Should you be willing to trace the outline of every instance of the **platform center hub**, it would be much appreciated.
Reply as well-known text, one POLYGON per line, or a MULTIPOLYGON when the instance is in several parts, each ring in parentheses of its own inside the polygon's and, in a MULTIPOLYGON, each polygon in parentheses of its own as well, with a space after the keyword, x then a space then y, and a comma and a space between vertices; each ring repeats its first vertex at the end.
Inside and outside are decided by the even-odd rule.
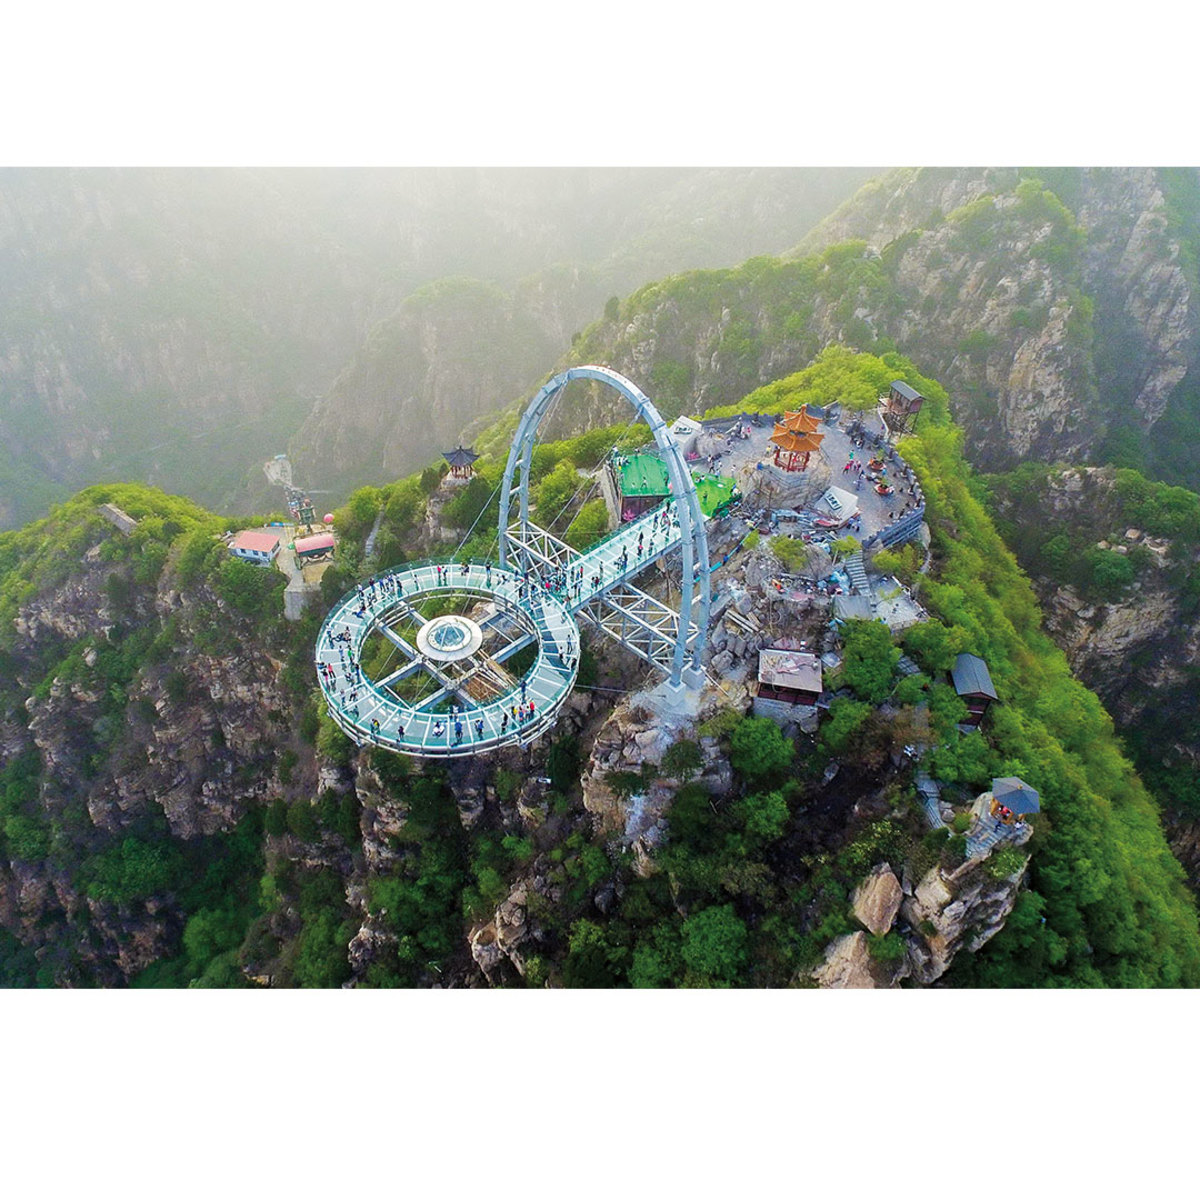
POLYGON ((479 624, 467 617, 455 614, 448 614, 429 620, 419 631, 417 637, 417 649, 427 658, 434 661, 451 662, 465 658, 476 652, 482 644, 483 634, 479 624))

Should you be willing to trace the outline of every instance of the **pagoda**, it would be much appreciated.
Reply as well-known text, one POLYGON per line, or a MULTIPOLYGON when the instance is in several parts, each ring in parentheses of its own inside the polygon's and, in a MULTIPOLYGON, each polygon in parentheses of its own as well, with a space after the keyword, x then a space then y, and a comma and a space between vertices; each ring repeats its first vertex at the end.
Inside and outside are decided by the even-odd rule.
POLYGON ((776 446, 774 465, 787 472, 802 471, 807 469, 812 452, 818 450, 825 435, 815 432, 821 422, 807 412, 807 406, 802 406, 797 412, 786 412, 776 423, 770 441, 776 446))
POLYGON ((776 425, 777 432, 780 426, 797 433, 815 433, 820 423, 820 419, 808 413, 808 406, 804 405, 797 412, 785 412, 776 425))

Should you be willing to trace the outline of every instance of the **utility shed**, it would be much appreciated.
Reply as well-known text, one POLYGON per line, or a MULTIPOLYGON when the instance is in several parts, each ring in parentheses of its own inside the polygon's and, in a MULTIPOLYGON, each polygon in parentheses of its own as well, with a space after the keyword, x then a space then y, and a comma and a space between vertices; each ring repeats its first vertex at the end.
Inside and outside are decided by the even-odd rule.
POLYGON ((304 538, 297 538, 294 545, 297 556, 302 559, 310 559, 326 557, 332 555, 336 547, 335 537, 329 533, 321 533, 304 538))
POLYGON ((821 695, 823 687, 822 663, 815 654, 779 648, 765 648, 759 653, 758 686, 753 705, 753 715, 767 717, 781 724, 799 721, 805 714, 798 710, 814 708, 821 695))
POLYGON ((893 434, 908 432, 912 429, 915 419, 923 404, 924 397, 902 380, 893 380, 890 386, 888 396, 881 398, 882 415, 886 425, 893 434))
POLYGON ((977 656, 967 653, 960 653, 951 672, 952 681, 957 693, 967 704, 969 714, 963 724, 969 726, 978 726, 991 703, 998 699, 985 662, 977 656))

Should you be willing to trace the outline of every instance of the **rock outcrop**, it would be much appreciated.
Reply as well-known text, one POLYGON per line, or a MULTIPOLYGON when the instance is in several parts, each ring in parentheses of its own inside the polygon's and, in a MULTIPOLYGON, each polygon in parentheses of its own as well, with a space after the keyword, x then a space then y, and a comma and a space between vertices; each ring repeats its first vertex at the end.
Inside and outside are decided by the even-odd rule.
POLYGON ((911 897, 907 897, 901 907, 901 914, 913 931, 907 937, 909 974, 919 984, 931 984, 943 975, 960 949, 976 951, 999 932, 1013 907, 1028 864, 1027 857, 1013 874, 999 879, 988 869, 989 858, 971 860, 951 872, 935 866, 917 883, 911 897))
POLYGON ((877 866, 867 878, 855 890, 851 898, 851 906, 854 917, 872 934, 881 936, 890 930, 903 901, 903 892, 899 881, 886 863, 877 866))
POLYGON ((977 951, 1001 930, 1015 903, 1028 863, 1027 857, 1011 875, 997 878, 986 857, 970 860, 952 871, 935 865, 913 886, 907 879, 903 886, 887 864, 879 864, 855 891, 852 900, 852 913, 867 929, 838 937, 826 949, 824 959, 810 976, 819 986, 834 988, 889 988, 907 979, 925 987, 941 979, 960 950, 977 951), (903 940, 903 954, 873 955, 871 936, 882 938, 894 930, 903 940))
POLYGON ((873 989, 893 986, 898 980, 898 971, 894 965, 881 963, 870 955, 868 936, 862 930, 837 938, 828 948, 826 958, 813 976, 819 987, 839 989, 873 989))

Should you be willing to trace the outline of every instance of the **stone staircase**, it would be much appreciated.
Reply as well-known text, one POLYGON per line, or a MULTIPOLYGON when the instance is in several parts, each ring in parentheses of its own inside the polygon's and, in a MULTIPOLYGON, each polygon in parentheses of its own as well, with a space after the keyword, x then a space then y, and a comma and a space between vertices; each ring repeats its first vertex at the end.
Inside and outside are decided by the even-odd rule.
POLYGON ((941 815, 939 806, 940 794, 940 786, 926 773, 920 770, 916 776, 916 787, 918 798, 924 809, 931 829, 937 829, 945 826, 945 822, 941 815))
POLYGON ((973 859, 986 857, 997 844, 1002 843, 1021 846, 1032 836, 1032 827, 1024 823, 1007 827, 988 815, 979 815, 967 836, 966 858, 973 859))
POLYGON ((873 615, 877 607, 873 592, 869 582, 861 551, 845 559, 843 564, 850 581, 857 589, 859 594, 867 598, 873 615))

